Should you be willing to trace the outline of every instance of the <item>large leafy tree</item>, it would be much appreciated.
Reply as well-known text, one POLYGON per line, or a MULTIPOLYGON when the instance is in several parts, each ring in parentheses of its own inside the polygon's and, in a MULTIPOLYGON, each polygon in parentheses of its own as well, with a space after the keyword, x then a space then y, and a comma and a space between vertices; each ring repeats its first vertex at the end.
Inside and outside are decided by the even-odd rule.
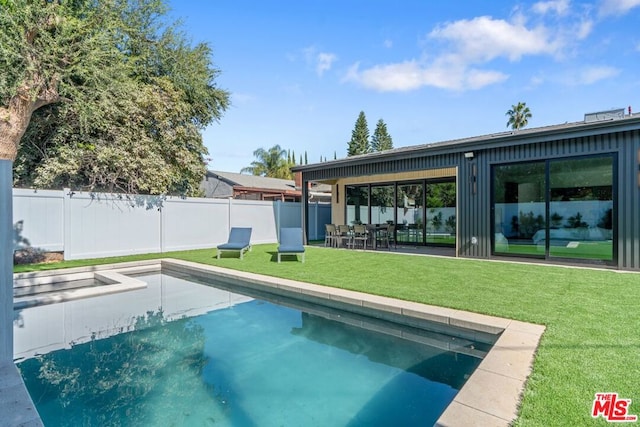
POLYGON ((387 131, 387 127, 383 120, 379 119, 376 125, 376 128, 371 139, 371 150, 376 152, 393 149, 393 143, 392 138, 387 131))
POLYGON ((246 167, 241 170, 242 173, 249 173, 253 175, 285 179, 292 179, 292 175, 291 168, 293 164, 288 158, 287 150, 282 149, 279 145, 276 145, 267 150, 260 148, 254 151, 253 154, 257 160, 253 161, 250 166, 246 167))
POLYGON ((158 194, 170 192, 195 195, 205 170, 203 158, 207 151, 202 142, 200 131, 219 118, 230 102, 228 93, 216 87, 215 79, 220 72, 211 64, 211 49, 205 44, 192 45, 175 25, 166 26, 165 7, 161 0, 76 0, 72 1, 0 0, 0 66, 8 72, 0 77, 0 154, 1 158, 15 159, 14 177, 17 184, 44 187, 58 186, 158 194))
POLYGON ((365 113, 361 110, 357 119, 353 130, 351 139, 348 144, 347 155, 350 156, 369 153, 371 150, 369 138, 369 132, 365 113))
POLYGON ((507 127, 510 127, 514 130, 518 130, 522 128, 527 126, 529 120, 532 116, 531 110, 527 107, 525 102, 518 102, 518 104, 512 106, 512 108, 505 113, 509 118, 507 123, 507 127))

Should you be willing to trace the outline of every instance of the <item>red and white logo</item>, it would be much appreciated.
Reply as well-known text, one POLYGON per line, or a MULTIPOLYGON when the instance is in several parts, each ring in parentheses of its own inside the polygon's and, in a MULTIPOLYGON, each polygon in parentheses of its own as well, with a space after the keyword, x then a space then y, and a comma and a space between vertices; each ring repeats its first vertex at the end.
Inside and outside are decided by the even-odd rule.
POLYGON ((607 393, 597 393, 596 392, 591 414, 593 418, 597 418, 601 416, 609 422, 635 422, 638 420, 638 416, 628 414, 629 408, 631 404, 631 399, 626 399, 618 398, 618 393, 605 392, 607 393))

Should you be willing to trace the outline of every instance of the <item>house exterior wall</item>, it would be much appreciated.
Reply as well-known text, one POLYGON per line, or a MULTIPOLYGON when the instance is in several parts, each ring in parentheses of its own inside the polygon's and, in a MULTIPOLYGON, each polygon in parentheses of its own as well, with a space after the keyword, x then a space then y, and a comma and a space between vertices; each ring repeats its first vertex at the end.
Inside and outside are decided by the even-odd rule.
POLYGON ((617 162, 617 205, 615 211, 618 235, 617 256, 617 267, 621 269, 640 269, 640 191, 638 179, 639 170, 640 130, 603 134, 510 146, 474 152, 475 158, 462 168, 465 173, 458 188, 461 209, 460 232, 461 256, 478 257, 486 258, 491 257, 491 169, 493 165, 517 162, 567 158, 600 154, 613 154, 617 162), (474 162, 477 166, 477 194, 473 195, 468 185, 463 185, 470 177, 470 171, 474 162), (470 245, 473 235, 478 238, 478 245, 470 245))
POLYGON ((334 223, 344 223, 345 184, 409 180, 415 177, 435 177, 439 171, 455 171, 445 176, 456 176, 457 186, 457 256, 476 258, 492 258, 492 166, 502 164, 568 158, 592 155, 613 154, 617 171, 613 184, 617 203, 614 207, 614 220, 617 225, 617 246, 613 249, 617 259, 616 265, 619 269, 640 270, 640 121, 635 118, 630 120, 572 127, 554 132, 515 133, 495 140, 481 139, 460 145, 446 146, 384 156, 359 157, 352 162, 348 159, 333 165, 324 163, 318 170, 311 167, 302 168, 303 180, 331 180, 338 181, 333 190, 339 194, 339 200, 332 203, 332 218, 334 223), (473 158, 464 157, 467 152, 473 152, 473 158))

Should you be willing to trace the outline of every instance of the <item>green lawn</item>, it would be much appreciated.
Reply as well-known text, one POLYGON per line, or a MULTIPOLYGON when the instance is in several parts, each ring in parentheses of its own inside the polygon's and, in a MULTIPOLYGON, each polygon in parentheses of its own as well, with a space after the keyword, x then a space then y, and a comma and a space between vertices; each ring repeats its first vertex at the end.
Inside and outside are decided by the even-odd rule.
MULTIPOLYGON (((150 255, 64 262, 35 267, 36 270, 161 257, 171 257, 229 268, 304 281, 542 324, 548 326, 540 345, 532 374, 527 384, 517 425, 528 426, 567 426, 608 425, 603 419, 593 420, 590 415, 595 392, 617 392, 621 398, 632 399, 630 414, 640 414, 640 274, 603 270, 581 269, 525 264, 404 255, 385 252, 367 252, 308 247, 306 263, 294 262, 285 256, 281 265, 275 262, 276 245, 258 245, 241 260, 228 255, 217 261, 214 250, 200 250, 150 255)), ((32 266, 16 266, 15 272, 34 270, 32 266)))
MULTIPOLYGON (((551 246, 550 251, 550 255, 556 257, 583 259, 604 260, 609 262, 612 258, 612 241, 581 241, 576 247, 568 247, 563 245, 557 246, 551 246)), ((518 244, 510 243, 507 250, 504 246, 496 251, 507 254, 533 255, 544 256, 545 254, 544 246, 540 246, 532 244, 518 244)))

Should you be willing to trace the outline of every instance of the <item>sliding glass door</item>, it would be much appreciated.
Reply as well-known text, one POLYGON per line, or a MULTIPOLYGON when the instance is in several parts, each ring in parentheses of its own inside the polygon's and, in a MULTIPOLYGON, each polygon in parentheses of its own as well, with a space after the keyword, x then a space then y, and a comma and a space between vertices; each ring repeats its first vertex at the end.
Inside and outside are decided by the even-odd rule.
POLYGON ((454 245, 456 233, 456 187, 455 182, 427 182, 426 201, 426 244, 449 245, 454 245))
POLYGON ((495 254, 516 255, 554 258, 567 258, 610 262, 614 260, 615 218, 615 197, 614 192, 615 160, 612 155, 552 160, 539 162, 499 165, 493 166, 493 215, 494 233, 493 250, 495 254))
POLYGON ((383 224, 387 223, 391 224, 395 223, 394 214, 394 184, 388 184, 386 185, 371 185, 371 211, 370 222, 373 224, 383 224))
POLYGON ((549 255, 553 257, 593 259, 607 261, 613 260, 613 157, 599 157, 574 160, 553 161, 550 165, 550 200, 549 255))
POLYGON ((369 188, 366 184, 362 186, 346 186, 346 225, 365 224, 369 223, 369 188))
POLYGON ((397 243, 423 244, 424 206, 424 182, 417 182, 415 183, 398 183, 397 190, 396 208, 397 224, 397 243))
POLYGON ((545 234, 546 220, 545 197, 545 162, 526 163, 494 166, 494 194, 493 198, 494 224, 494 252, 499 254, 532 255, 544 256, 545 250, 545 234))

